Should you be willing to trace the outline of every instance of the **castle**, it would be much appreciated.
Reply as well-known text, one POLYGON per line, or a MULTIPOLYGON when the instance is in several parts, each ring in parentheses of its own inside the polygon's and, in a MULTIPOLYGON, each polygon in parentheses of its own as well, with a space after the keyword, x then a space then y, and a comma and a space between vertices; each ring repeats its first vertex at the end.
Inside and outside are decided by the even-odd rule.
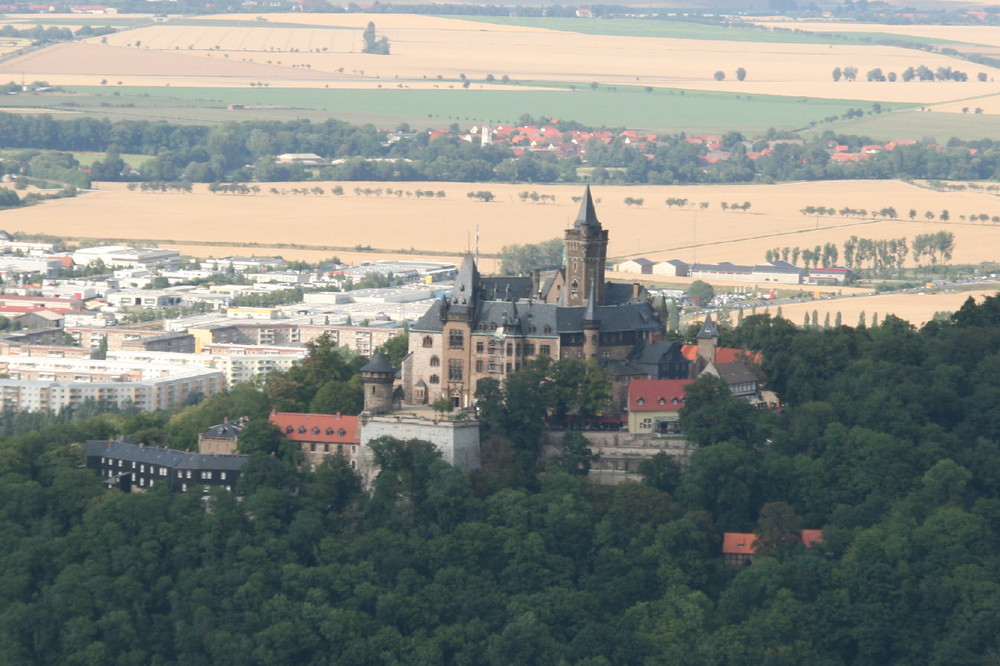
POLYGON ((565 264, 543 282, 537 272, 525 277, 482 277, 471 254, 464 257, 451 293, 438 300, 410 329, 409 350, 403 369, 404 401, 410 404, 430 404, 444 397, 450 399, 457 409, 471 406, 479 379, 490 377, 502 380, 539 355, 555 359, 594 359, 613 371, 617 383, 627 384, 629 378, 687 378, 689 364, 675 344, 663 340, 664 325, 647 291, 637 284, 618 284, 604 281, 607 256, 608 233, 599 222, 588 185, 574 223, 564 232, 565 264))

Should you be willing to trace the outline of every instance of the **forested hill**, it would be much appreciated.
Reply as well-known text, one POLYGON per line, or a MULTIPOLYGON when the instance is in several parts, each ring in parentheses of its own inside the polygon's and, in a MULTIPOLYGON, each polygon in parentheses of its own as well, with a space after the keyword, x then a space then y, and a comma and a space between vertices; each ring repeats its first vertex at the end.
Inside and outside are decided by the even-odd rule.
POLYGON ((350 468, 334 461, 303 477, 272 456, 256 457, 244 478, 244 501, 223 492, 204 502, 194 494, 169 495, 164 485, 135 496, 102 490, 97 476, 82 468, 80 441, 145 427, 149 435, 162 426, 148 416, 102 415, 1 441, 0 451, 0 662, 7 664, 747 664, 990 664, 1000 655, 1000 295, 917 330, 890 316, 877 328, 800 329, 781 319, 751 316, 721 341, 762 351, 767 378, 788 405, 782 414, 756 414, 710 382, 698 382, 682 417, 699 447, 684 472, 662 457, 646 467, 646 483, 600 488, 559 468, 539 469, 525 455, 535 444, 536 395, 513 374, 514 392, 490 394, 483 470, 470 478, 441 462, 425 444, 384 441, 376 452, 385 469, 371 497, 362 496, 350 468), (751 567, 726 566, 720 556, 722 532, 757 530, 763 547, 751 567), (801 528, 823 529, 823 541, 807 549, 794 537, 801 528))

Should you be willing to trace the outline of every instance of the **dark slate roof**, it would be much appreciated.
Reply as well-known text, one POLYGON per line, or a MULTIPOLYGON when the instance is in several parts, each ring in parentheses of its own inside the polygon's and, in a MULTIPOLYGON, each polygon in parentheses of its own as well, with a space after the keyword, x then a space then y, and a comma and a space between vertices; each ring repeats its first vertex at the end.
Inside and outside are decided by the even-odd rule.
POLYGON ((673 341, 661 340, 651 342, 638 345, 636 350, 630 355, 630 359, 640 364, 647 365, 654 365, 659 364, 662 358, 673 350, 676 350, 677 356, 681 355, 679 345, 673 341))
POLYGON ((605 284, 604 305, 615 305, 626 304, 633 300, 632 296, 633 284, 608 282, 605 284))
POLYGON ((366 373, 391 374, 395 374, 396 371, 386 358, 385 356, 380 353, 376 353, 369 362, 364 365, 359 372, 366 373))
POLYGON ((449 307, 458 312, 471 310, 475 308, 475 300, 479 286, 479 273, 471 254, 466 254, 457 274, 455 283, 449 298, 449 307))
POLYGON ((715 369, 719 374, 720 378, 728 384, 744 383, 757 381, 757 377, 748 369, 746 365, 739 361, 715 364, 715 369))
POLYGON ((85 448, 87 458, 104 457, 180 469, 231 470, 239 470, 245 463, 249 456, 238 454, 205 454, 139 445, 123 440, 93 440, 87 442, 85 448))
POLYGON ((94 440, 86 442, 86 457, 100 456, 134 462, 159 465, 169 467, 175 467, 186 456, 191 454, 187 452, 151 446, 142 446, 123 440, 94 440))
POLYGON ((578 229, 586 228, 601 229, 601 225, 597 218, 595 209, 589 186, 587 185, 582 199, 580 208, 576 219, 573 226, 578 229))
POLYGON ((719 334, 718 330, 710 314, 708 314, 700 330, 697 335, 697 339, 703 339, 718 338, 719 334))
POLYGON ((521 277, 497 276, 481 278, 481 300, 518 300, 532 297, 532 280, 531 276, 521 277))
POLYGON ((414 332, 435 332, 439 333, 443 331, 442 313, 445 303, 443 299, 439 299, 434 301, 428 310, 415 322, 410 326, 410 330, 414 332))
POLYGON ((629 360, 613 359, 603 359, 598 362, 604 367, 611 371, 616 377, 633 376, 645 376, 649 374, 649 369, 642 366, 629 360))
POLYGON ((632 262, 641 266, 653 266, 656 262, 643 257, 639 257, 641 258, 631 259, 632 262))
POLYGON ((212 426, 200 435, 205 438, 218 439, 237 439, 242 430, 246 424, 241 418, 240 420, 230 421, 220 424, 212 426))
POLYGON ((176 465, 176 469, 211 470, 240 470, 248 459, 248 455, 238 454, 211 454, 189 453, 176 465))

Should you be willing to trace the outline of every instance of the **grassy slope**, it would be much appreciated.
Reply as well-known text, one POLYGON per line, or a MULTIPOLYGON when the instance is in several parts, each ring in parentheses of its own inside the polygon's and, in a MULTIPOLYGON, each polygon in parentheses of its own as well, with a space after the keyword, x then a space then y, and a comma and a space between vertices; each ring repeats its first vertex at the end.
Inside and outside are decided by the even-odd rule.
MULTIPOLYGON (((514 85, 508 90, 335 90, 264 88, 232 89, 176 88, 122 88, 112 91, 95 87, 74 89, 82 95, 70 97, 82 112, 89 107, 100 113, 102 104, 136 104, 126 109, 117 110, 131 116, 141 116, 146 108, 151 117, 163 117, 168 109, 214 108, 232 121, 272 117, 269 110, 223 112, 228 104, 294 107, 281 112, 281 118, 299 110, 329 117, 358 117, 379 110, 371 122, 409 122, 417 127, 445 127, 451 123, 489 119, 501 122, 515 122, 523 113, 572 120, 593 126, 626 127, 660 132, 693 131, 759 130, 771 127, 790 129, 808 126, 808 122, 839 114, 852 107, 870 109, 871 103, 848 100, 830 100, 693 91, 655 90, 649 94, 640 87, 626 87, 554 91, 520 90, 514 85)), ((907 105, 882 105, 886 107, 903 108, 907 105)), ((116 108, 103 107, 110 115, 116 108)), ((57 104, 52 96, 48 104, 57 104)))

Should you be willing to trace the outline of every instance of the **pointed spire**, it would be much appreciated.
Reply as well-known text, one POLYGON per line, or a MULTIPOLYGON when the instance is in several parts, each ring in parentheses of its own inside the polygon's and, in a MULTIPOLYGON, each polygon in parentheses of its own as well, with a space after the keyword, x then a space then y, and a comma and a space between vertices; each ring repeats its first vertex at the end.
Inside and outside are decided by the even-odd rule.
POLYGON ((585 325, 589 322, 596 322, 598 321, 596 313, 596 301, 593 287, 591 287, 584 314, 583 319, 585 325))
POLYGON ((479 274, 474 260, 471 254, 467 253, 464 257, 461 265, 458 271, 453 289, 451 295, 450 302, 452 306, 472 306, 479 280, 479 274))
POLYGON ((719 333, 717 328, 712 319, 711 314, 707 314, 704 322, 700 330, 697 335, 697 339, 704 339, 719 338, 719 333))
POLYGON ((396 371, 385 356, 379 351, 359 371, 363 373, 388 374, 395 374, 396 371))
POLYGON ((600 229, 601 225, 597 218, 595 209, 590 189, 588 184, 585 189, 578 215, 574 223, 574 227, 579 229, 583 227, 600 229))

